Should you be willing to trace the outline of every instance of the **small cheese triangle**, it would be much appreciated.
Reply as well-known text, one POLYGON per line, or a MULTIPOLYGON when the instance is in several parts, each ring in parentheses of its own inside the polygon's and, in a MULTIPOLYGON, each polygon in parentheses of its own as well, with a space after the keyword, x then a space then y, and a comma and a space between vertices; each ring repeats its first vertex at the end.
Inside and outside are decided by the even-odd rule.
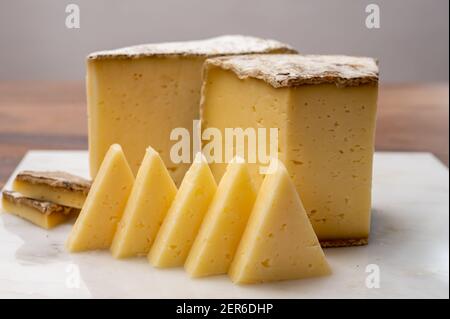
POLYGON ((243 160, 239 158, 235 158, 229 164, 225 173, 220 182, 216 193, 205 217, 185 264, 185 269, 191 277, 200 277, 227 273, 229 267, 242 235, 256 197, 256 192, 251 179, 247 166, 243 160))
POLYGON ((229 275, 234 283, 253 283, 303 278, 330 274, 330 269, 316 235, 313 229, 294 185, 281 161, 274 159, 276 163, 274 172, 265 176, 243 236, 229 271, 229 275))
POLYGON ((158 153, 150 147, 147 150, 138 172, 122 218, 118 226, 111 248, 112 255, 116 258, 123 258, 147 254, 174 198, 176 194, 177 189, 167 169, 158 153))
POLYGON ((71 252, 100 249, 106 249, 110 247, 117 225, 121 218, 128 198, 134 182, 134 177, 120 145, 115 144, 111 145, 102 163, 99 171, 91 187, 85 202, 73 228, 70 233, 65 247, 71 252))
POLYGON ((182 182, 179 190, 162 225, 148 256, 149 262, 156 267, 174 267, 183 265, 192 245, 205 214, 217 188, 216 183, 208 164, 205 158, 199 152, 190 168, 187 172, 182 182))

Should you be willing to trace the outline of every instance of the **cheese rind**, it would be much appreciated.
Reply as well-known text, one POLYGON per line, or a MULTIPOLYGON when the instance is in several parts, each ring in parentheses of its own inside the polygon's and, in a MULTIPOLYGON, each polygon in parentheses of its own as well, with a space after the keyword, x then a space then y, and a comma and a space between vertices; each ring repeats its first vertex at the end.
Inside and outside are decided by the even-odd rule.
POLYGON ((274 160, 277 162, 275 171, 271 174, 266 175, 259 191, 247 225, 229 271, 229 275, 235 283, 244 284, 322 276, 330 273, 330 269, 298 194, 283 164, 278 160, 274 160))
POLYGON ((182 178, 189 167, 188 163, 174 163, 170 157, 170 149, 177 142, 170 139, 170 134, 174 128, 184 128, 192 136, 193 121, 199 118, 199 105, 202 80, 201 75, 203 63, 207 57, 234 54, 272 53, 281 52, 295 52, 292 48, 277 41, 238 36, 227 36, 207 40, 176 43, 151 44, 94 53, 87 58, 87 89, 90 167, 91 176, 95 177, 105 154, 111 144, 116 143, 121 144, 133 171, 137 173, 146 148, 150 145, 159 152, 177 185, 181 183, 182 178))
POLYGON ((134 177, 120 145, 114 144, 109 149, 103 161, 99 171, 91 187, 91 189, 66 243, 66 248, 71 252, 109 248, 111 244, 116 231, 117 225, 121 218, 134 182, 134 177))
POLYGON ((213 176, 206 160, 203 156, 197 156, 197 160, 193 163, 187 172, 183 180, 179 190, 170 208, 151 249, 148 256, 149 262, 156 267, 174 267, 183 265, 194 241, 209 205, 215 193, 217 187, 213 176))
POLYGON ((41 200, 53 202, 65 206, 77 208, 81 208, 89 191, 91 182, 85 179, 65 172, 57 171, 46 171, 42 172, 38 171, 22 171, 17 174, 12 186, 13 190, 18 192, 28 197, 41 200))
POLYGON ((2 202, 2 207, 4 211, 20 217, 36 225, 46 229, 50 229, 73 218, 79 213, 79 209, 65 206, 50 202, 27 197, 17 192, 11 191, 3 191, 2 202))
POLYGON ((123 258, 147 254, 175 196, 177 189, 158 153, 150 147, 148 147, 135 181, 121 220, 118 225, 111 248, 112 255, 116 258, 123 258))
POLYGON ((230 265, 240 240, 256 197, 256 192, 245 162, 236 158, 228 165, 226 172, 218 185, 217 191, 211 203, 185 264, 185 269, 191 277, 200 277, 227 273, 228 269, 230 265))
MULTIPOLYGON (((327 244, 343 246, 367 243, 370 227, 372 164, 376 113, 378 69, 375 62, 370 58, 299 56, 287 57, 283 54, 267 57, 261 56, 214 58, 206 62, 201 112, 203 130, 216 127, 224 134, 225 128, 279 128, 279 147, 278 158, 284 162, 302 200, 318 237, 327 244), (270 61, 275 62, 272 69, 270 61)), ((253 178, 258 185, 263 181, 258 171, 259 163, 248 165, 253 178)), ((223 175, 225 165, 213 162, 211 169, 217 180, 223 175)))

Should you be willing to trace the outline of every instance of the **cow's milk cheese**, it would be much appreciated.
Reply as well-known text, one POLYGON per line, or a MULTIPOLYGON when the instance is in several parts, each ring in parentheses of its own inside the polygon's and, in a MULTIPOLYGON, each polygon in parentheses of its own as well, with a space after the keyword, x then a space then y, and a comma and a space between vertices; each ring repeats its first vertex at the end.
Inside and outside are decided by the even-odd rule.
POLYGON ((13 191, 4 190, 2 193, 2 207, 4 211, 22 218, 38 226, 46 229, 50 229, 78 215, 79 209, 62 205, 47 201, 27 197, 20 193, 13 191))
POLYGON ((128 198, 134 182, 134 177, 123 152, 121 147, 116 144, 112 144, 106 154, 99 171, 92 185, 85 202, 77 219, 70 233, 65 247, 71 252, 109 248, 112 242, 118 223, 121 218, 128 198))
POLYGON ((149 262, 156 267, 174 267, 183 265, 194 241, 209 205, 216 191, 217 185, 206 160, 199 152, 190 168, 186 173, 179 190, 162 225, 148 256, 149 262))
POLYGON ((191 277, 200 277, 227 273, 246 224, 256 197, 256 191, 245 163, 242 158, 237 157, 232 160, 229 165, 218 186, 218 188, 199 231, 185 264, 185 269, 191 277))
MULTIPOLYGON (((282 159, 301 197, 318 238, 324 246, 358 245, 367 243, 370 225, 372 167, 378 76, 378 68, 374 59, 343 56, 308 56, 279 54, 220 57, 206 60, 205 75, 201 111, 203 129, 217 128, 224 134, 225 128, 278 128, 278 157, 282 159)), ((212 163, 211 168, 217 180, 225 172, 226 163, 212 163)), ((250 166, 252 176, 258 185, 263 180, 256 163, 250 166)), ((234 144, 226 144, 223 148, 234 148, 234 144)))
POLYGON ((117 143, 122 146, 134 173, 138 170, 146 148, 150 145, 160 154, 178 186, 190 164, 172 162, 170 155, 170 148, 177 141, 171 141, 171 133, 174 128, 185 128, 192 135, 193 120, 199 118, 200 89, 202 84, 201 71, 204 60, 208 57, 237 54, 295 52, 291 47, 276 41, 243 36, 224 36, 206 40, 185 42, 150 44, 92 53, 87 59, 87 88, 90 168, 92 178, 96 175, 105 154, 111 144, 117 143))
POLYGON ((14 180, 12 187, 14 191, 18 192, 27 197, 50 202, 64 206, 77 208, 81 209, 89 191, 91 183, 90 181, 78 176, 73 175, 69 173, 60 171, 22 171, 17 174, 14 180))
POLYGON ((229 271, 230 278, 236 283, 254 283, 292 279, 296 279, 326 275, 331 272, 321 247, 294 185, 281 161, 276 160, 277 162, 275 171, 265 177, 261 187, 244 233, 229 271))
POLYGON ((122 258, 147 254, 175 196, 177 189, 164 164, 158 153, 150 147, 148 147, 144 158, 140 167, 125 209, 123 216, 118 225, 111 248, 112 255, 117 258, 122 258))

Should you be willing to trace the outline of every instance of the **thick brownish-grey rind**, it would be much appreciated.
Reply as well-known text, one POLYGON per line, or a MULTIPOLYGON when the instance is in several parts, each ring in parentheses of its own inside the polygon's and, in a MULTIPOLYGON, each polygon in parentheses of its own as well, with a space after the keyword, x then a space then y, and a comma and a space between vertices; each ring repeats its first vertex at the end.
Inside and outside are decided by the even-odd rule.
POLYGON ((15 179, 18 181, 34 184, 46 185, 50 187, 57 188, 61 188, 69 191, 80 192, 86 195, 88 194, 91 185, 91 181, 78 176, 73 175, 65 172, 59 171, 30 171, 22 171, 18 173, 15 179))
POLYGON ((226 35, 218 37, 203 40, 179 42, 156 43, 139 45, 110 50, 100 51, 92 53, 87 57, 88 60, 109 59, 130 59, 146 57, 185 56, 212 57, 226 55, 253 54, 276 53, 297 53, 297 51, 288 45, 275 40, 258 38, 249 36, 235 35, 226 35))
POLYGON ((313 84, 334 84, 339 87, 356 86, 367 84, 374 85, 378 85, 379 71, 377 61, 369 57, 356 57, 337 55, 310 55, 288 54, 275 54, 271 55, 246 55, 218 57, 207 59, 204 68, 204 79, 210 67, 217 67, 234 72, 239 79, 253 78, 265 81, 275 88, 294 87, 313 84))
POLYGON ((366 237, 367 238, 347 239, 326 240, 320 240, 321 247, 324 248, 343 247, 356 246, 360 246, 367 245, 368 243, 368 238, 366 237))
POLYGON ((67 215, 74 213, 79 213, 80 209, 65 206, 57 204, 52 202, 40 200, 33 199, 25 196, 17 192, 4 190, 2 193, 4 199, 10 202, 15 205, 19 205, 29 207, 34 209, 38 211, 43 214, 48 215, 55 213, 61 213, 67 215))

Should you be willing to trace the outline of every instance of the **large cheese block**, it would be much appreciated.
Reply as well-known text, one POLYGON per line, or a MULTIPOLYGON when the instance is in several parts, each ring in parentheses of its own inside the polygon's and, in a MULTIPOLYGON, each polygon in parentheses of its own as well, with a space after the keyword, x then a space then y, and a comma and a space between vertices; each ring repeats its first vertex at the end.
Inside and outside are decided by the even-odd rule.
POLYGON ((186 173, 179 190, 170 208, 157 236, 148 256, 149 261, 153 266, 162 268, 169 267, 174 267, 183 265, 190 250, 211 201, 216 191, 216 183, 205 158, 199 152, 190 168, 186 173))
POLYGON ((316 235, 312 227, 295 187, 284 166, 280 161, 276 159, 275 171, 265 176, 243 236, 233 260, 229 273, 232 280, 236 283, 254 283, 322 276, 330 273, 330 269, 316 235))
POLYGON ((173 162, 170 157, 170 148, 177 141, 171 141, 170 136, 173 128, 184 128, 192 135, 193 120, 199 118, 199 108, 202 64, 206 58, 223 55, 263 53, 295 52, 292 48, 276 41, 243 36, 224 36, 206 40, 185 42, 150 44, 92 53, 87 60, 87 91, 90 165, 91 176, 95 177, 105 154, 111 144, 117 143, 122 146, 134 173, 138 170, 146 148, 150 145, 160 154, 178 186, 192 161, 180 164, 173 162))
POLYGON ((99 171, 93 183, 80 213, 70 233, 65 247, 71 252, 76 252, 88 250, 105 249, 109 248, 111 244, 116 231, 117 225, 121 218, 134 182, 134 177, 120 146, 114 143, 109 149, 103 161, 99 171))
POLYGON ((218 188, 199 231, 185 264, 185 269, 191 277, 202 277, 227 273, 245 227, 256 197, 256 191, 252 181, 246 164, 242 158, 235 158, 230 163, 225 173, 218 186, 218 188))
MULTIPOLYGON (((370 225, 372 165, 377 97, 378 67, 374 59, 343 56, 308 56, 279 54, 209 58, 205 64, 205 77, 201 109, 203 129, 217 128, 224 134, 225 128, 278 128, 278 156, 285 164, 302 199, 314 229, 324 246, 358 245, 367 243, 370 225)), ((211 168, 216 178, 221 179, 227 163, 212 163, 211 168)), ((262 180, 258 163, 250 166, 253 178, 259 185, 262 180)), ((234 152, 235 144, 226 144, 224 152, 234 152)))
POLYGON ((164 164, 158 153, 150 147, 148 147, 145 156, 140 167, 121 220, 118 225, 111 248, 112 255, 117 258, 122 258, 143 255, 147 254, 175 196, 177 189, 164 164))

